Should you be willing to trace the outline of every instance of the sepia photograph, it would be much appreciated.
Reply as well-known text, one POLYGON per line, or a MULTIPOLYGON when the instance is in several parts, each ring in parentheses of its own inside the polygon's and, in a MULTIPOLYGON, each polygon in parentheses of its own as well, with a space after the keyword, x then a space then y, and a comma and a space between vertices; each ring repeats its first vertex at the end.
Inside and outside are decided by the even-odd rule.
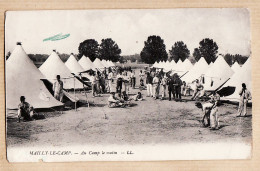
POLYGON ((139 161, 162 160, 202 160, 225 159, 250 159, 252 148, 252 92, 250 11, 245 8, 177 8, 172 9, 68 10, 7 11, 5 15, 5 54, 6 138, 7 158, 9 162, 37 162, 41 160, 48 162, 67 161, 139 161))

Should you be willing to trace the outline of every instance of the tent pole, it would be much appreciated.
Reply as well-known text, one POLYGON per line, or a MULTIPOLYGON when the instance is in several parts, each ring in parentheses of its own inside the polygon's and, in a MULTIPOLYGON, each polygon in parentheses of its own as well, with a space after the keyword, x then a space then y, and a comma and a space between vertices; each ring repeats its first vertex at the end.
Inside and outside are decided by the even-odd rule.
POLYGON ((76 106, 76 99, 75 86, 75 76, 73 77, 74 83, 74 91, 75 103, 75 111, 77 111, 76 106))

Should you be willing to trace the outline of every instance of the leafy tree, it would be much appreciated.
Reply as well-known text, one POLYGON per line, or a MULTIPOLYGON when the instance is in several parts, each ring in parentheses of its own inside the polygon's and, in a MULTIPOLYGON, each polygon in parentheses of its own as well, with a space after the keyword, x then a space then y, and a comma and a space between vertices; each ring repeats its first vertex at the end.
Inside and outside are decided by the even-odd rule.
POLYGON ((173 59, 176 63, 180 58, 183 62, 186 58, 188 58, 190 54, 189 48, 188 50, 186 43, 185 45, 183 41, 178 41, 174 43, 174 47, 173 45, 171 50, 169 50, 170 58, 171 59, 173 59))
POLYGON ((79 47, 78 48, 79 53, 78 56, 79 60, 84 54, 87 58, 88 56, 92 62, 93 61, 98 57, 98 49, 99 45, 97 41, 93 39, 88 39, 80 43, 79 47))
POLYGON ((224 58, 227 63, 231 66, 235 61, 233 60, 235 60, 234 55, 229 54, 225 54, 227 55, 224 55, 224 58))
POLYGON ((116 62, 120 60, 121 49, 118 46, 111 38, 106 38, 108 39, 102 39, 99 49, 99 58, 101 59, 110 60, 114 62, 116 62))
POLYGON ((200 40, 199 46, 200 44, 199 49, 200 55, 204 57, 207 62, 207 63, 214 62, 216 60, 218 51, 218 45, 213 40, 213 39, 206 38, 201 41, 200 40))
POLYGON ((193 54, 194 59, 197 61, 199 61, 200 57, 201 59, 201 54, 198 48, 195 48, 193 54))
POLYGON ((147 41, 144 42, 144 47, 141 52, 140 54, 141 58, 142 61, 149 64, 153 64, 154 62, 164 60, 165 62, 168 58, 168 55, 166 51, 166 47, 164 43, 164 40, 159 36, 157 36, 153 35, 148 37, 147 41))
POLYGON ((243 65, 246 61, 248 58, 248 56, 243 56, 239 54, 231 55, 233 54, 227 54, 223 56, 225 57, 224 58, 229 65, 231 65, 235 63, 236 62, 238 62, 238 64, 243 65))
POLYGON ((237 54, 234 56, 234 60, 238 62, 238 64, 242 65, 246 62, 249 57, 250 56, 243 56, 239 54, 237 54))

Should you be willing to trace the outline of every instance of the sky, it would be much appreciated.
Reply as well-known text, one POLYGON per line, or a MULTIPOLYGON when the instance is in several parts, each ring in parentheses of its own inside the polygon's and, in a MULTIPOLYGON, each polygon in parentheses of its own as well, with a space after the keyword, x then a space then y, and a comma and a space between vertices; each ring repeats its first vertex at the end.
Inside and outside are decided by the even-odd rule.
POLYGON ((121 55, 130 55, 140 53, 144 46, 144 43, 150 35, 159 35, 164 41, 168 53, 176 41, 184 41, 192 55, 194 48, 199 47, 199 42, 205 38, 211 38, 219 45, 219 54, 224 54, 228 53, 233 54, 250 55, 251 48, 250 43, 250 13, 247 9, 225 8, 207 8, 201 9, 195 8, 183 9, 147 9, 117 10, 82 10, 66 11, 62 10, 54 11, 9 11, 6 13, 5 30, 5 55, 8 51, 12 52, 17 42, 21 42, 24 49, 27 54, 50 54, 54 48, 60 53, 78 53, 78 47, 80 43, 87 39, 94 39, 100 43, 102 39, 111 38, 118 44, 122 51, 121 55), (42 41, 44 39, 61 33, 64 34, 71 34, 68 38, 56 41, 42 41))

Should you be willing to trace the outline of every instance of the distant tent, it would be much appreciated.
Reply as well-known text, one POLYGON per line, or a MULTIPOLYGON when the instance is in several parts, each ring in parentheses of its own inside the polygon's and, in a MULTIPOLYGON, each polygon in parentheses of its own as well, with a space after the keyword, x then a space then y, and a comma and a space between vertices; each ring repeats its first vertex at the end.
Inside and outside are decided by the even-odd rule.
POLYGON ((234 74, 234 72, 230 67, 222 56, 219 56, 210 68, 205 72, 204 77, 205 84, 204 85, 204 89, 209 91, 213 91, 219 88, 234 74))
POLYGON ((185 61, 184 61, 182 66, 184 71, 189 71, 193 66, 193 65, 190 61, 189 59, 185 59, 185 61))
POLYGON ((15 48, 8 60, 6 62, 6 107, 9 109, 16 109, 20 101, 20 96, 25 96, 27 102, 31 104, 35 108, 49 108, 62 105, 64 104, 56 100, 48 90, 40 79, 44 79, 45 78, 42 74, 30 59, 25 52, 20 44, 15 47, 15 48))
POLYGON ((71 54, 69 58, 65 63, 65 64, 71 72, 72 73, 76 74, 77 75, 81 72, 85 71, 84 70, 73 55, 71 54))
POLYGON ((238 71, 241 67, 236 61, 231 67, 231 68, 234 72, 238 71))
MULTIPOLYGON (((63 80, 64 85, 64 89, 73 89, 74 87, 74 79, 72 74, 71 73, 71 72, 62 61, 55 51, 52 52, 52 53, 47 59, 41 66, 39 69, 45 76, 50 82, 54 83, 56 80, 56 76, 59 75, 60 75, 62 82, 63 80)), ((76 89, 83 88, 83 86, 76 78, 75 80, 75 87, 76 89)))
POLYGON ((111 67, 114 67, 116 65, 111 61, 110 60, 111 67))
POLYGON ((245 83, 247 87, 247 88, 252 94, 252 84, 251 67, 251 57, 249 57, 243 66, 236 71, 233 75, 225 84, 222 89, 231 90, 233 89, 234 90, 232 94, 223 98, 224 99, 232 101, 239 101, 240 98, 239 93, 239 92, 242 88, 242 83, 245 83))
POLYGON ((208 64, 205 60, 204 57, 201 57, 199 61, 196 63, 195 64, 189 71, 189 72, 182 77, 182 80, 186 82, 186 83, 190 83, 195 80, 200 78, 206 71, 207 70, 209 69, 209 65, 208 64))
POLYGON ((84 54, 78 62, 85 71, 88 70, 93 69, 94 71, 95 67, 94 65, 88 57, 85 57, 84 54))
POLYGON ((170 66, 170 62, 167 60, 164 65, 163 69, 166 71, 170 71, 171 70, 170 66))
POLYGON ((176 64, 174 60, 172 60, 169 65, 171 70, 174 70, 176 68, 176 64))
POLYGON ((96 68, 101 69, 101 70, 105 68, 104 67, 99 58, 96 58, 93 63, 94 64, 96 68))
POLYGON ((181 75, 181 77, 189 72, 189 71, 193 66, 189 60, 187 59, 183 62, 177 62, 180 64, 177 64, 176 68, 175 66, 175 70, 174 73, 177 73, 180 77, 181 75))
POLYGON ((109 66, 106 61, 107 60, 102 59, 104 60, 101 60, 101 64, 105 67, 108 68, 109 66))

